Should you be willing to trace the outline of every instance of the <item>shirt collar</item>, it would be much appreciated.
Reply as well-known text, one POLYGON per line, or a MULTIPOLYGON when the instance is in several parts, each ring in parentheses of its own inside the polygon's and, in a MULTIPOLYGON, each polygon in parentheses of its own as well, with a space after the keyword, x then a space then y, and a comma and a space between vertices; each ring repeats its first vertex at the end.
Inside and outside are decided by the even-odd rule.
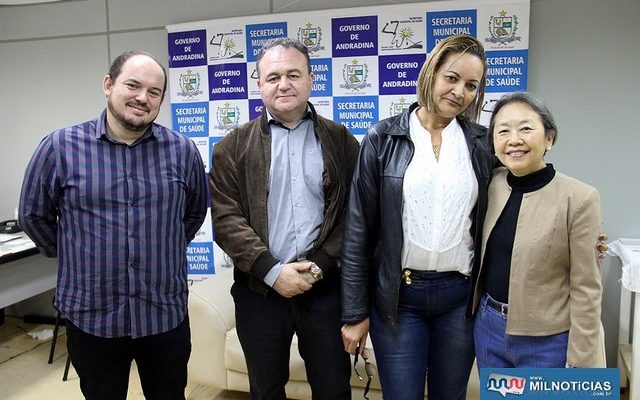
MULTIPOLYGON (((291 129, 286 127, 285 127, 283 123, 279 121, 271 114, 269 110, 265 107, 266 116, 267 118, 267 122, 269 125, 274 124, 284 127, 287 129, 291 129)), ((307 119, 313 119, 313 113, 308 104, 307 104, 305 112, 302 119, 300 121, 296 127, 303 121, 307 119)))
POLYGON ((462 127, 461 126, 457 118, 453 118, 447 126, 443 128, 442 133, 442 135, 451 135, 456 133, 454 132, 458 132, 463 133, 462 127))
MULTIPOLYGON (((111 142, 116 143, 113 139, 109 137, 107 130, 106 120, 107 110, 105 109, 98 118, 96 127, 95 138, 100 139, 107 140, 111 142)), ((131 144, 132 146, 147 140, 151 138, 157 138, 159 134, 159 128, 157 124, 153 123, 150 126, 143 135, 131 144)))

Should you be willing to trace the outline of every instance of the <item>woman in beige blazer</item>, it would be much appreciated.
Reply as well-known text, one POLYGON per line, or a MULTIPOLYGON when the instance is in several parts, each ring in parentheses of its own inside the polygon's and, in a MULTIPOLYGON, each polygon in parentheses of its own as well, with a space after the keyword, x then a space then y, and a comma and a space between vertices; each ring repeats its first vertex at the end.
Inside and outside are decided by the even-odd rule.
POLYGON ((596 189, 564 174, 555 171, 553 165, 546 164, 543 157, 556 141, 557 129, 551 113, 538 99, 527 93, 513 93, 502 98, 496 104, 490 124, 490 139, 496 155, 505 167, 496 169, 489 190, 489 205, 484 224, 482 246, 482 266, 474 278, 476 283, 473 302, 476 317, 474 331, 478 367, 587 367, 604 366, 600 320, 602 287, 600 266, 595 246, 601 226, 599 194, 596 189))

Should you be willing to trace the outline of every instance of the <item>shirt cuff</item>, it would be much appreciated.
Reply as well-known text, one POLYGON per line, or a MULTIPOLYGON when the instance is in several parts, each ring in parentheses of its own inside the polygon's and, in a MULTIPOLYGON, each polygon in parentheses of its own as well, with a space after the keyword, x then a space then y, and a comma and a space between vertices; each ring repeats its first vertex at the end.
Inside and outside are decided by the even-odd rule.
POLYGON ((284 264, 280 262, 279 262, 273 266, 263 279, 264 282, 272 288, 274 284, 282 270, 284 266, 284 264))

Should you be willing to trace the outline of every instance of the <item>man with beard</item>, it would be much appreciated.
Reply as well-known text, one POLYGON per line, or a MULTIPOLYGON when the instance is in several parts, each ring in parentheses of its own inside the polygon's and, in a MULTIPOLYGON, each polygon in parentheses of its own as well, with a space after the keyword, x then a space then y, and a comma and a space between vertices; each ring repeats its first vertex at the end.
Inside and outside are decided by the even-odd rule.
POLYGON ((36 150, 26 170, 20 199, 19 224, 46 257, 58 257, 58 277, 55 305, 66 318, 68 353, 80 379, 80 387, 86 399, 126 399, 131 362, 136 361, 144 394, 147 399, 183 399, 187 378, 187 363, 191 349, 189 324, 187 314, 187 272, 185 251, 188 243, 193 239, 205 218, 207 185, 203 164, 196 146, 190 139, 155 123, 166 88, 166 70, 152 55, 139 51, 128 51, 117 57, 103 80, 103 90, 107 99, 107 109, 96 119, 52 132, 44 138, 36 150))

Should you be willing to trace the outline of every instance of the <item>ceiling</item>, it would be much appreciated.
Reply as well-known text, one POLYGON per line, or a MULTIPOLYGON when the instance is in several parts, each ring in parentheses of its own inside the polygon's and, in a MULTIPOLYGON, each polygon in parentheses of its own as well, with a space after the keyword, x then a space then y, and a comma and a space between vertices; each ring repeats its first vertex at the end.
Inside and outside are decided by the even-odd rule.
POLYGON ((26 5, 42 3, 46 3, 63 1, 65 0, 0 0, 0 6, 9 6, 9 5, 13 6, 26 5))

